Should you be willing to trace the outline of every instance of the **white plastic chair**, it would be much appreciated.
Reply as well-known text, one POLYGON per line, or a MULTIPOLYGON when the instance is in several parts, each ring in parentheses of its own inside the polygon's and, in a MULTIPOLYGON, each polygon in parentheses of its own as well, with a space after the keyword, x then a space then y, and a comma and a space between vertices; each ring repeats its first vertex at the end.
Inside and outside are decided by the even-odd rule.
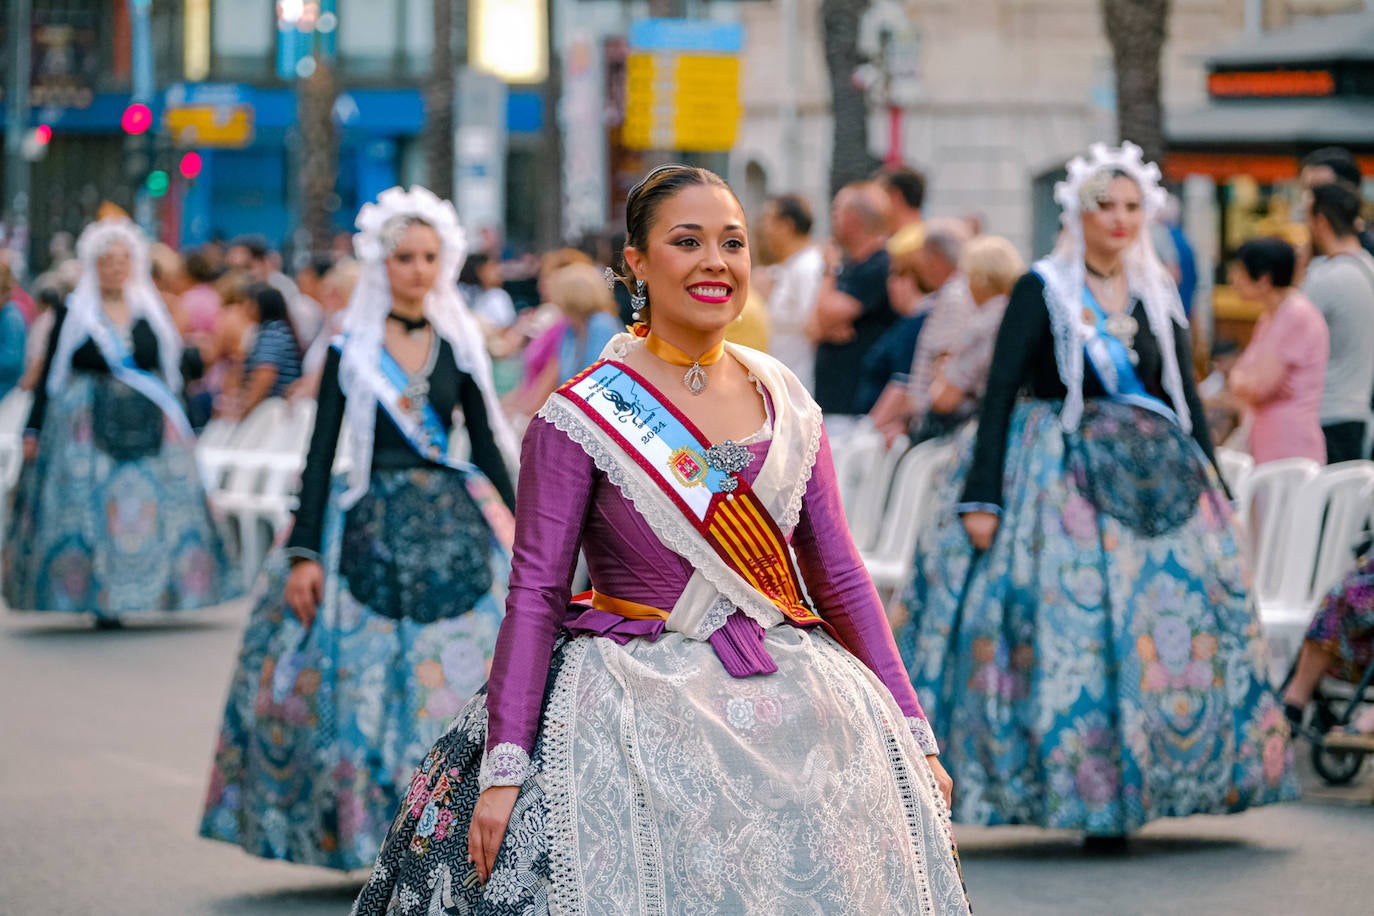
POLYGON ((848 518, 869 475, 884 453, 884 442, 881 434, 875 431, 866 431, 855 435, 845 440, 832 442, 832 457, 842 505, 848 518))
POLYGON ((1287 540, 1287 529, 1294 498, 1299 489, 1321 471, 1321 466, 1308 458, 1292 458, 1258 464, 1248 477, 1245 487, 1238 495, 1238 517, 1245 529, 1247 553, 1255 573, 1255 590, 1260 593, 1273 593, 1278 587, 1282 569, 1272 559, 1282 557, 1287 540))
POLYGON ((1218 471, 1229 488, 1233 498, 1239 501, 1247 486, 1249 477, 1254 468, 1253 457, 1243 451, 1219 446, 1215 451, 1218 471))
MULTIPOLYGON (((1309 624, 1322 599, 1354 564, 1354 547, 1364 532, 1374 500, 1374 461, 1353 461, 1330 466, 1303 483, 1295 493, 1282 524, 1285 537, 1281 553, 1269 555, 1266 573, 1277 572, 1277 579, 1266 579, 1266 588, 1256 592, 1259 614, 1271 654, 1271 677, 1276 684, 1282 681, 1297 654, 1309 624)), ((1261 515, 1267 530, 1269 521, 1261 515)))
POLYGON ((238 510, 246 496, 260 492, 270 461, 263 458, 272 439, 283 422, 289 406, 281 399, 273 398, 265 401, 240 423, 229 445, 210 456, 221 466, 222 485, 208 489, 209 500, 224 528, 226 538, 236 542, 246 587, 251 587, 258 565, 266 553, 266 546, 257 525, 244 523, 252 520, 240 517, 238 510))
POLYGON ((865 564, 886 605, 891 605, 912 575, 916 546, 920 531, 929 522, 932 510, 937 501, 934 485, 937 472, 956 457, 953 445, 942 442, 927 442, 919 445, 902 455, 898 464, 881 524, 871 550, 862 552, 865 564))
POLYGON ((903 436, 897 440, 891 448, 880 453, 862 478, 860 487, 856 492, 852 508, 846 508, 847 522, 855 545, 862 552, 872 548, 878 536, 895 474, 903 456, 909 451, 909 441, 903 436))

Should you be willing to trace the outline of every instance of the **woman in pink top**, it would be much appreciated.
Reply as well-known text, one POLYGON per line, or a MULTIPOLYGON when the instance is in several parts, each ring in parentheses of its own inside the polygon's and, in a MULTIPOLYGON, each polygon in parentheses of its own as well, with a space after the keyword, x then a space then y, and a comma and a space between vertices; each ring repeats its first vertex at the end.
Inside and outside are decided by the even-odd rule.
POLYGON ((1228 379, 1231 390, 1246 407, 1250 423, 1249 448, 1256 464, 1284 458, 1305 457, 1324 464, 1326 456, 1319 411, 1329 352, 1328 326, 1319 310, 1293 286, 1296 259, 1293 247, 1279 238, 1261 238, 1242 244, 1230 269, 1230 281, 1241 297, 1265 305, 1249 344, 1228 379))

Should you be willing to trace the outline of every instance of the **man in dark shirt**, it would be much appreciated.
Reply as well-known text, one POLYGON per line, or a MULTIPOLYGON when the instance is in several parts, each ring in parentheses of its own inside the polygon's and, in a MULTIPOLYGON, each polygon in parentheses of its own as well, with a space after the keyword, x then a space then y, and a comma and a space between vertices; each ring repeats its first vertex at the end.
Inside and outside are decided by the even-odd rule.
POLYGON ((816 398, 826 415, 833 436, 859 413, 856 397, 861 365, 867 352, 897 318, 888 299, 887 282, 890 260, 886 250, 887 202, 883 191, 871 183, 856 183, 842 188, 832 203, 832 236, 843 259, 840 265, 831 264, 822 285, 810 330, 818 345, 816 356, 816 398))

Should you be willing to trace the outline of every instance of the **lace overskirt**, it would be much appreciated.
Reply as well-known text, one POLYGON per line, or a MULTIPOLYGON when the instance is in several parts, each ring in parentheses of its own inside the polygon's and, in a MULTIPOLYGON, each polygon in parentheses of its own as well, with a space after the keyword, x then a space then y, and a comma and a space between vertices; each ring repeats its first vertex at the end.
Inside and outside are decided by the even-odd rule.
POLYGON ((467 836, 486 731, 485 695, 477 696, 424 761, 354 911, 358 914, 523 914, 908 913, 929 916, 969 912, 944 806, 930 770, 889 693, 857 660, 826 636, 781 625, 768 631, 766 647, 780 668, 774 676, 738 679, 727 676, 708 644, 670 632, 654 644, 640 639, 623 647, 605 638, 581 637, 563 642, 556 650, 539 738, 490 882, 480 887, 467 860, 467 836))

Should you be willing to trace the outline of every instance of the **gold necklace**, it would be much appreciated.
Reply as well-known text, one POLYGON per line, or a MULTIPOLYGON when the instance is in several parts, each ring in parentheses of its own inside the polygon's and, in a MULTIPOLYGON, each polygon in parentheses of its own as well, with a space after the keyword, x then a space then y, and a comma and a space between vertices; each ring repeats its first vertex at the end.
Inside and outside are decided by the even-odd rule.
POLYGON ((657 336, 651 330, 645 340, 645 345, 650 353, 673 366, 683 367, 687 369, 682 381, 692 395, 700 395, 706 390, 709 381, 705 368, 718 363, 725 353, 725 343, 722 341, 697 358, 692 358, 679 348, 657 336))

